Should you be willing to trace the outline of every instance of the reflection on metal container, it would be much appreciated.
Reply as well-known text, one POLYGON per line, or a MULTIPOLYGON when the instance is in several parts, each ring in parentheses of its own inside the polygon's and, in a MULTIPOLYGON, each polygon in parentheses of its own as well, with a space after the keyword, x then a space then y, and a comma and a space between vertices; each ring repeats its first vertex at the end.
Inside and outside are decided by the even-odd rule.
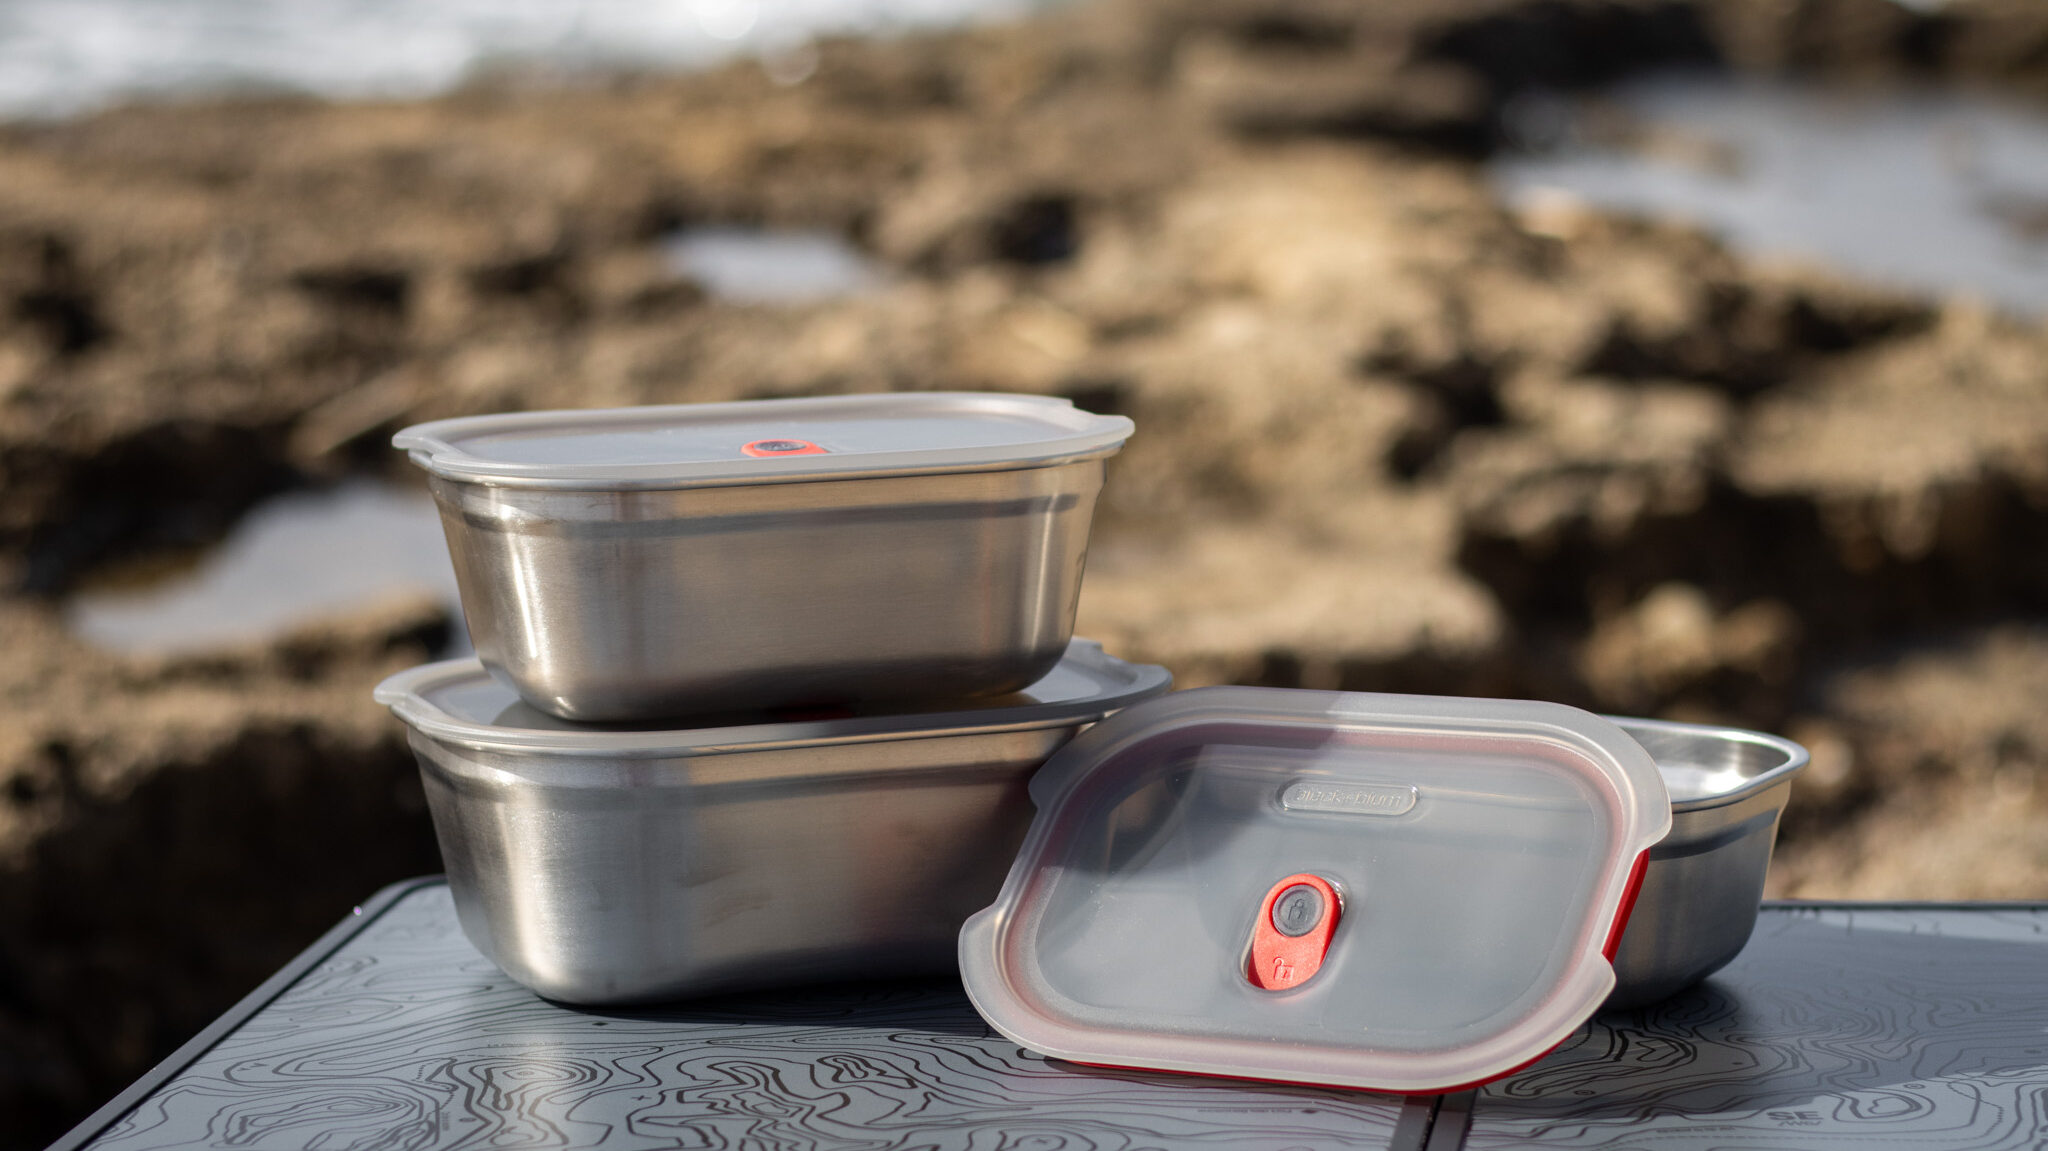
POLYGON ((376 695, 409 725, 464 933, 514 979, 553 999, 586 1004, 638 1002, 801 982, 950 970, 961 921, 993 900, 1032 815, 1025 784, 1042 762, 1083 726, 1171 686, 1165 669, 1114 660, 1088 641, 1074 640, 1054 671, 1016 695, 908 713, 872 709, 822 721, 753 717, 683 730, 638 726, 576 727, 528 708, 473 660, 428 665, 390 678, 376 695))
POLYGON ((1780 816, 1789 798, 1791 780, 1808 762, 1808 751, 1790 740, 1740 729, 1617 717, 1613 721, 1654 756, 1672 795, 1673 821, 1669 834, 1651 850, 1644 883, 1615 958, 1617 985, 1607 1002, 1609 1009, 1651 1003, 1699 982, 1731 961, 1748 942, 1759 908, 1780 816))

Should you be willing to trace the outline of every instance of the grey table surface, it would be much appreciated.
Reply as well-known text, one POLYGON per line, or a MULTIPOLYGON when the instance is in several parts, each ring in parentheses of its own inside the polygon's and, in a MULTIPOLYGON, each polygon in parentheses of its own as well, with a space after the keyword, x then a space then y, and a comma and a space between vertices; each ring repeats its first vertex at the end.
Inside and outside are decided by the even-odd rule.
POLYGON ((220 1148, 343 1151, 511 1148, 1040 1151, 1205 1148, 1391 1148, 1431 1151, 1532 1145, 1589 1148, 2048 1148, 2048 905, 1768 905, 1749 948, 1712 981, 1651 1008, 1602 1014, 1536 1066, 1480 1090, 1439 1100, 1088 1068, 1035 1057, 989 1031, 951 979, 832 986, 639 1010, 580 1010, 543 1001, 503 976, 462 938, 445 884, 423 879, 385 891, 202 1035, 56 1145, 60 1149, 220 1148))

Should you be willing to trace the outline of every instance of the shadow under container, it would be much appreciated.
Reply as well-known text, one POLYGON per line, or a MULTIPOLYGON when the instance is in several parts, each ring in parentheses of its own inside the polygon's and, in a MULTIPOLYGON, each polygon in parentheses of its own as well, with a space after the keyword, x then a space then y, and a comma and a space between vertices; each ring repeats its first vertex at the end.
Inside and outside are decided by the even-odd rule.
POLYGON ((1604 1006, 1618 1009, 1652 1003, 1696 984, 1734 959, 1748 942, 1758 914, 1780 817, 1789 799, 1792 780, 1808 763, 1808 751, 1790 740, 1743 729, 1617 717, 1609 718, 1655 758, 1672 798, 1672 823, 1669 833, 1651 849, 1643 883, 1614 960, 1617 985, 1604 1006))
POLYGON ((1051 670, 1070 640, 1104 463, 1133 430, 1129 419, 1081 412, 1064 399, 972 393, 910 393, 470 417, 412 426, 393 440, 431 475, 477 656, 536 709, 579 721, 629 721, 763 707, 970 697, 1021 690, 1051 670))
POLYGON ((1084 726, 1171 687, 1166 669, 1117 661, 1086 640, 1074 640, 1058 667, 1021 693, 967 705, 894 714, 877 710, 826 720, 737 720, 699 728, 573 727, 524 705, 473 659, 432 664, 393 676, 375 693, 410 729, 461 925, 468 938, 512 978, 551 999, 580 1004, 633 1003, 824 980, 905 975, 953 969, 960 924, 995 898, 1033 814, 1025 785, 1041 763, 1084 726))

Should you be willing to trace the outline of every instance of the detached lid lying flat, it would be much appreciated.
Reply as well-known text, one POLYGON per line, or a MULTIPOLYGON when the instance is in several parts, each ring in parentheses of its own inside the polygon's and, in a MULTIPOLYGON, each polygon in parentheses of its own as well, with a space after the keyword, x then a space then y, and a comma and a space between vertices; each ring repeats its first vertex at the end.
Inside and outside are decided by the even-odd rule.
POLYGON ((1171 673, 1155 665, 1129 663, 1109 656, 1093 641, 1074 639, 1056 667, 1032 686, 1011 695, 970 700, 956 707, 936 705, 889 710, 879 707, 851 710, 823 718, 772 713, 713 718, 693 727, 570 723, 526 706, 514 690, 494 680, 476 658, 423 665, 391 676, 374 689, 374 698, 420 733, 444 742, 484 750, 542 753, 553 756, 652 757, 695 755, 973 731, 1016 730, 1093 722, 1109 712, 1164 693, 1171 686, 1171 673))
POLYGON ((895 393, 889 394, 505 414, 436 421, 401 430, 392 442, 428 471, 445 478, 511 486, 580 489, 651 489, 996 469, 1113 453, 1134 430, 1129 419, 1082 412, 1065 399, 990 393, 895 393))
POLYGON ((1080 1062, 1408 1092, 1449 1091, 1503 1075, 1547 1053, 1596 1010, 1615 982, 1610 963, 1650 846, 1669 830, 1669 800, 1655 761, 1611 723, 1578 709, 1535 702, 1215 687, 1179 693, 1130 708, 1088 730, 1053 757, 1030 785, 1039 813, 997 902, 964 925, 959 946, 963 980, 974 1003, 997 1030, 1032 1051, 1080 1062))

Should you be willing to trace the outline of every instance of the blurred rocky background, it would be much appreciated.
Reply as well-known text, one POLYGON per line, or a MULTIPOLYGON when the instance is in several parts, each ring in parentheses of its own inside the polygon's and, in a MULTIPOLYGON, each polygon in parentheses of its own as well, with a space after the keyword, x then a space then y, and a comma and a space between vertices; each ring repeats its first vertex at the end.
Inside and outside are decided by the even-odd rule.
MULTIPOLYGON (((2048 305, 2048 186, 1982 176, 2014 151, 1958 128, 1936 140, 2005 267, 1987 280, 1866 276, 1859 254, 1969 254, 1920 206, 1835 257, 1790 262, 1719 230, 1546 183, 1556 149, 1742 186, 1748 158, 1724 139, 1657 121, 1627 86, 1674 69, 1764 101, 1744 123, 1775 123, 1772 91, 1997 102, 1991 132, 2047 132, 2048 8, 2027 0, 1377 0, 1086 0, 1011 23, 785 45, 702 71, 552 74, 499 70, 436 98, 349 102, 282 96, 148 103, 0 126, 0 949, 0 1147, 40 1147, 211 1019, 382 884, 439 867, 402 729, 368 699, 379 677, 463 644, 429 505, 387 437, 408 422, 474 412, 913 389, 998 389, 1064 395, 1140 428, 1112 469, 1082 605, 1081 632, 1196 683, 1228 682, 1546 697, 1619 713, 1727 721, 1789 733, 1816 753, 1793 799, 1771 885, 1776 896, 1976 900, 2048 896, 2048 305)), ((1881 192, 1919 169, 1878 163, 1837 182, 1881 192)))

